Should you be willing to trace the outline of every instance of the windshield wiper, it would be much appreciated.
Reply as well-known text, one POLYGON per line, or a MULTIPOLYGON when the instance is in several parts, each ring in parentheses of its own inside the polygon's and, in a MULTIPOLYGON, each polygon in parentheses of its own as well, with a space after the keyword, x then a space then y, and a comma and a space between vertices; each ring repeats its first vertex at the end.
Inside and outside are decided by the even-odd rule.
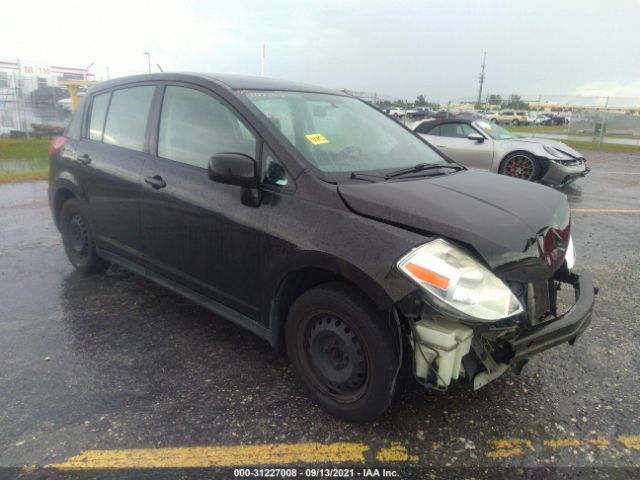
POLYGON ((448 169, 453 169, 457 171, 465 168, 458 165, 452 164, 430 164, 422 163, 416 165, 412 167, 402 169, 392 172, 386 174, 384 178, 387 179, 398 177, 406 174, 415 173, 428 170, 439 169, 445 168, 448 169))

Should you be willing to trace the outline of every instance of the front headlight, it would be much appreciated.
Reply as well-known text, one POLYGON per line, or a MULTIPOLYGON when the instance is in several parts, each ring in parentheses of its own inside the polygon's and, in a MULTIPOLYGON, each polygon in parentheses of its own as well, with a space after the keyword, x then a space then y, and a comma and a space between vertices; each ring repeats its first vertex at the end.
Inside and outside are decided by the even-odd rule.
POLYGON ((454 309, 478 320, 487 321, 495 321, 521 313, 523 308, 519 301, 505 283, 467 253, 442 239, 437 239, 414 249, 397 262, 398 268, 425 291, 437 300, 443 302, 454 309))

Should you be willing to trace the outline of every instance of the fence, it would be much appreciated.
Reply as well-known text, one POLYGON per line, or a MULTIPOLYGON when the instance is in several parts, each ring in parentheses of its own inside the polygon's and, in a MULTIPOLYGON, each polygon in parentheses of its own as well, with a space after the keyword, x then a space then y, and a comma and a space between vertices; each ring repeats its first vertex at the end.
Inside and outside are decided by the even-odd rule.
MULTIPOLYGON (((501 110, 524 111, 529 112, 530 124, 517 130, 525 130, 528 135, 567 140, 633 145, 640 146, 640 97, 539 95, 506 96, 488 95, 481 106, 481 110, 497 112, 501 110), (553 116, 551 120, 535 119, 545 113, 553 116), (498 97, 502 98, 502 103, 497 102, 498 97)), ((452 114, 463 114, 474 109, 475 100, 471 98, 448 102, 449 109, 452 114)))

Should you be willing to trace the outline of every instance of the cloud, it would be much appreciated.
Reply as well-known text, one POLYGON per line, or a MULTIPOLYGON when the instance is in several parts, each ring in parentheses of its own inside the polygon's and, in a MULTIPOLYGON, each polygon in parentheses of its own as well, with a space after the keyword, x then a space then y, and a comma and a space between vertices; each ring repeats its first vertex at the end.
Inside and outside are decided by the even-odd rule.
POLYGON ((173 64, 215 49, 226 42, 235 23, 228 17, 198 11, 195 2, 158 2, 115 0, 108 2, 98 2, 71 0, 62 5, 54 2, 37 2, 35 7, 30 3, 14 3, 11 7, 13 17, 21 20, 14 22, 4 22, 0 34, 0 44, 5 47, 5 52, 29 62, 85 67, 92 62, 96 65, 92 70, 101 75, 109 65, 113 75, 142 72, 146 70, 146 58, 142 52, 151 51, 153 62, 173 64))
POLYGON ((640 80, 637 80, 624 83, 616 81, 599 81, 586 83, 577 89, 576 95, 585 96, 610 97, 636 97, 637 102, 640 102, 640 80))

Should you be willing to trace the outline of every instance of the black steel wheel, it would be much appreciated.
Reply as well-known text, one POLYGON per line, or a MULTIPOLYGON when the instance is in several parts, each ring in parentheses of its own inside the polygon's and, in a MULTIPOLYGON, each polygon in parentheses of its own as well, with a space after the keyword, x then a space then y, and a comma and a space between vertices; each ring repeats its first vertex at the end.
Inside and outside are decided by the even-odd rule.
POLYGON ((60 222, 59 224, 65 251, 71 263, 76 269, 85 273, 95 273, 102 272, 108 266, 108 262, 98 257, 95 248, 89 220, 87 215, 79 202, 75 199, 71 198, 64 203, 60 213, 60 222))
POLYGON ((398 357, 397 336, 380 313, 361 292, 349 285, 335 282, 322 285, 305 292, 292 305, 288 315, 285 334, 289 360, 298 379, 312 399, 328 412, 346 420, 363 422, 375 419, 387 409, 393 399, 399 361, 398 357))
POLYGON ((533 181, 537 180, 540 174, 540 165, 538 160, 531 154, 524 152, 514 152, 505 157, 500 166, 499 173, 509 176, 529 181, 533 181))

